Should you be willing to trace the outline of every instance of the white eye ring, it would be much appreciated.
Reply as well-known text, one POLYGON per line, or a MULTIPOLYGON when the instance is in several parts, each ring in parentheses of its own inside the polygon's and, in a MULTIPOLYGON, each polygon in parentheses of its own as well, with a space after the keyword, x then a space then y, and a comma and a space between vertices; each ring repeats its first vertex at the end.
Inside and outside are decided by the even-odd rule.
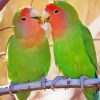
POLYGON ((57 14, 61 11, 57 9, 53 11, 55 12, 53 13, 57 14))
POLYGON ((24 21, 26 20, 26 17, 22 17, 21 20, 24 21))

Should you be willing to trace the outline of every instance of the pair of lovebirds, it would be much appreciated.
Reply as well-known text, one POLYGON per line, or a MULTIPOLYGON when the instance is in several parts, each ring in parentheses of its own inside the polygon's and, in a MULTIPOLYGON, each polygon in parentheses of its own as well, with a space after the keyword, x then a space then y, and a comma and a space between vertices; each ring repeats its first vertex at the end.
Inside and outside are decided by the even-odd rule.
MULTIPOLYGON (((85 76, 91 78, 97 78, 97 73, 96 75, 97 67, 97 63, 95 50, 92 38, 89 30, 83 25, 79 19, 78 15, 74 8, 66 2, 64 1, 63 1, 56 0, 52 2, 47 4, 42 17, 44 18, 44 22, 47 22, 51 25, 52 31, 51 31, 53 39, 53 45, 55 60, 56 65, 63 74, 65 76, 68 78, 80 78, 81 76, 85 76)), ((13 83, 20 83, 39 80, 42 76, 46 76, 48 73, 50 66, 50 53, 49 44, 46 35, 47 34, 43 27, 42 28, 43 23, 40 16, 38 14, 36 10, 30 7, 25 7, 16 12, 16 13, 13 19, 14 31, 14 35, 9 39, 7 49, 7 60, 8 72, 8 76, 13 83)), ((88 100, 98 100, 99 96, 97 88, 86 88, 82 90, 88 100)), ((30 92, 22 92, 24 93, 20 93, 16 94, 18 99, 21 100, 25 100, 29 96, 30 92)))

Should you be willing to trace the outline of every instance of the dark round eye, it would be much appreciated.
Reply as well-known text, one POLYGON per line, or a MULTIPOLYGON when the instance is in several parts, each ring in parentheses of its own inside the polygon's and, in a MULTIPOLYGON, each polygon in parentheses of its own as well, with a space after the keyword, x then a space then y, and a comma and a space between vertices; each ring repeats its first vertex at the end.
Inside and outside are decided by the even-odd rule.
POLYGON ((57 9, 55 10, 54 11, 55 14, 59 13, 59 10, 57 9))
POLYGON ((24 17, 20 19, 23 21, 25 21, 27 19, 24 17))

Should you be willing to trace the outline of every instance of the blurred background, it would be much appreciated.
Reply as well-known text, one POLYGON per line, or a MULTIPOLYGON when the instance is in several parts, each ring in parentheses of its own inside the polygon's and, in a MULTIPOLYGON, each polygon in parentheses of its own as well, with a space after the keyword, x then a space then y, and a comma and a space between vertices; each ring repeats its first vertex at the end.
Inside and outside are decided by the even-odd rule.
MULTIPOLYGON (((100 0, 64 0, 67 2, 71 4, 77 11, 81 20, 90 30, 93 37, 93 38, 97 38, 100 37, 100 0)), ((60 90, 52 91, 52 90, 32 92, 32 93, 28 99, 29 100, 56 100, 54 99, 61 100, 85 100, 85 99, 80 89, 68 89, 66 90, 62 89, 58 89, 60 90)), ((0 12, 0 29, 10 25, 12 25, 12 19, 16 11, 17 10, 21 7, 30 5, 31 1, 32 0, 9 0, 9 1, 4 8, 0 12)), ((13 31, 12 29, 8 29, 1 32, 0 30, 0 52, 5 51, 6 49, 7 42, 9 38, 13 33, 13 31)), ((6 63, 4 58, 0 58, 0 86, 6 85, 8 84, 7 77, 7 70, 6 63)), ((52 53, 51 67, 50 71, 47 77, 48 79, 52 79, 56 76, 60 74, 58 70, 56 69, 54 61, 52 46, 51 47, 51 55, 52 53)), ((41 14, 43 10, 44 9, 47 2, 52 0, 34 0, 33 5, 33 7, 37 9, 41 14)), ((97 55, 98 63, 98 70, 100 69, 100 41, 98 40, 96 40, 94 41, 97 55)), ((0 97, 0 100, 12 100, 12 99, 9 95, 5 95, 0 97)), ((98 75, 100 74, 100 71, 98 71, 98 75)), ((51 43, 51 39, 49 39, 50 41, 51 43)))

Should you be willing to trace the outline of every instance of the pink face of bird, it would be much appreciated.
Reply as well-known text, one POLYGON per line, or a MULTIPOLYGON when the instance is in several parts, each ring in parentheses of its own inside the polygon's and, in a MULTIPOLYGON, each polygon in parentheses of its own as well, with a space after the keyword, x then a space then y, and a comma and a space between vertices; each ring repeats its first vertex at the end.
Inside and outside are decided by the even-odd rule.
POLYGON ((64 13, 63 9, 62 9, 56 5, 51 3, 50 3, 46 5, 45 11, 43 15, 44 17, 44 21, 46 21, 50 23, 52 30, 52 35, 54 39, 58 37, 61 37, 63 34, 62 35, 63 31, 67 25, 65 24, 65 20, 64 13))
POLYGON ((20 13, 18 20, 18 22, 15 27, 16 27, 16 30, 18 34, 16 34, 20 36, 18 37, 22 37, 27 38, 29 37, 29 38, 33 36, 35 36, 39 29, 42 23, 42 20, 39 18, 41 18, 38 14, 38 13, 35 9, 27 7, 25 8, 23 8, 20 13))
POLYGON ((41 25, 42 23, 42 22, 41 18, 36 10, 32 8, 26 7, 27 8, 23 8, 20 12, 18 16, 18 13, 17 16, 16 14, 14 18, 16 19, 15 22, 13 22, 15 25, 14 32, 16 37, 19 38, 21 43, 23 47, 28 48, 33 47, 37 48, 36 47, 40 46, 40 45, 44 39, 45 37, 45 32, 41 25))

